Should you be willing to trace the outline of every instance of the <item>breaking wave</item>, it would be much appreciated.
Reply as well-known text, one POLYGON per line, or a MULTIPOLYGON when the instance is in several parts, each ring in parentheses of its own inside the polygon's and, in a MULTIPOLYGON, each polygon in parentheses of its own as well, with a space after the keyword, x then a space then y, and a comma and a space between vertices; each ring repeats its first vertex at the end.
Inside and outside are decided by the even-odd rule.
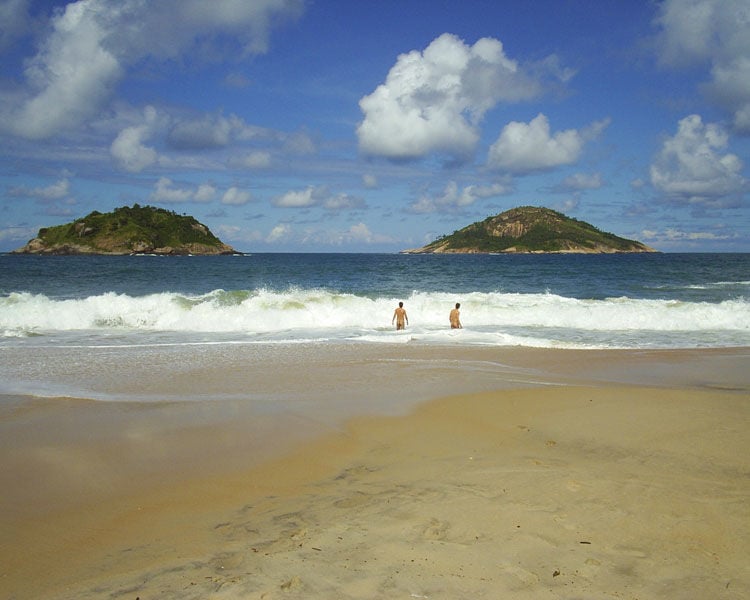
POLYGON ((79 299, 52 299, 44 295, 16 292, 0 297, 0 335, 5 339, 54 337, 65 344, 67 334, 92 345, 116 334, 126 336, 128 343, 137 343, 140 335, 147 339, 154 334, 173 334, 183 342, 197 335, 204 341, 215 335, 217 340, 283 342, 353 339, 368 342, 395 342, 454 343, 564 347, 692 347, 750 345, 750 303, 743 297, 716 303, 633 298, 577 299, 549 293, 528 293, 474 292, 458 297, 444 293, 415 291, 407 298, 369 297, 326 290, 293 288, 282 292, 264 289, 226 291, 221 289, 195 296, 168 293, 133 296, 111 292, 79 299), (397 301, 404 300, 410 323, 405 332, 395 332, 390 323, 397 301), (455 302, 460 302, 464 329, 452 332, 448 327, 448 314, 455 302))

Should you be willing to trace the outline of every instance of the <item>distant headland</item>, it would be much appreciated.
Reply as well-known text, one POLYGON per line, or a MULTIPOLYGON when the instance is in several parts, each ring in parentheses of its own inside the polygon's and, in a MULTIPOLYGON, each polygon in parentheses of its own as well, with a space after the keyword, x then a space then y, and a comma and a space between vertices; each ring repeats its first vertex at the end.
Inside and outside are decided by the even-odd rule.
POLYGON ((640 242, 622 238, 610 233, 602 232, 592 225, 566 216, 549 208, 525 206, 512 209, 467 226, 449 235, 443 236, 421 248, 401 251, 405 254, 484 253, 640 253, 657 251, 640 242))
POLYGON ((109 213, 92 212, 88 215, 67 224, 40 229, 37 236, 22 247, 12 252, 16 254, 67 255, 120 255, 143 254, 170 255, 230 255, 239 253, 212 234, 208 228, 191 216, 180 215, 164 209, 135 204, 131 207, 120 207, 109 213))

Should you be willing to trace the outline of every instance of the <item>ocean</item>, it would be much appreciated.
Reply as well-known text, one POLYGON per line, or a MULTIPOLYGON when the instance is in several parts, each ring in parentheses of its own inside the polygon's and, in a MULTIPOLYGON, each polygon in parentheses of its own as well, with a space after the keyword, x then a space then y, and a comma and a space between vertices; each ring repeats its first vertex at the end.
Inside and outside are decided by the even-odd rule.
POLYGON ((323 412, 355 414, 375 407, 399 409, 417 398, 540 382, 540 374, 511 368, 500 358, 508 352, 564 349, 582 352, 607 350, 718 349, 750 346, 750 254, 518 255, 282 254, 260 254, 216 257, 100 256, 33 256, 0 254, 0 394, 27 397, 60 397, 121 401, 252 400, 254 410, 298 410, 321 417, 323 412), (397 302, 404 302, 409 326, 399 332, 391 322, 397 302), (458 301, 463 329, 451 329, 447 316, 458 301))
POLYGON ((98 256, 47 257, 5 254, 0 256, 0 348, 79 347, 134 347, 189 344, 377 343, 507 346, 592 349, 691 348, 750 346, 750 254, 502 255, 297 254, 258 254, 216 257, 98 256), (404 302, 410 326, 397 332, 390 322, 398 302, 404 302), (447 315, 456 302, 461 303, 462 330, 450 330, 447 315))

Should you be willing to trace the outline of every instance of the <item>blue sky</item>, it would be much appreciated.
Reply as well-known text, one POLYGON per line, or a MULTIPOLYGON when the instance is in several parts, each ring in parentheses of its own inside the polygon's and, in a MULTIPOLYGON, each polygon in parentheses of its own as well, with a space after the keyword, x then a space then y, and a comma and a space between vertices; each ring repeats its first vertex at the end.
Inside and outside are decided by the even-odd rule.
POLYGON ((329 0, 82 0, 75 2, 0 0, 0 252, 18 248, 41 228, 137 202, 195 216, 224 241, 245 252, 392 252, 419 246, 485 217, 522 205, 546 206, 663 251, 750 251, 750 0, 424 0, 335 1, 329 0))

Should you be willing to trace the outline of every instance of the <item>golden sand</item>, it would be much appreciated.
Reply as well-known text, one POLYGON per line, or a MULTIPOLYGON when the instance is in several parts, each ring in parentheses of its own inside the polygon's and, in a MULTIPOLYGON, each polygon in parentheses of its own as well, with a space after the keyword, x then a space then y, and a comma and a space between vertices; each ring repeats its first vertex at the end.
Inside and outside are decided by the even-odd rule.
MULTIPOLYGON (((317 431, 313 439, 302 439, 247 467, 235 459, 214 470, 199 461, 191 470, 185 448, 196 446, 202 456, 209 440, 223 434, 235 445, 241 438, 238 419, 215 419, 208 425, 194 415, 169 435, 163 451, 178 461, 173 470, 157 459, 149 470, 143 456, 103 438, 35 446, 53 478, 55 459, 71 480, 65 485, 44 478, 21 485, 28 498, 59 489, 86 490, 67 503, 41 501, 25 510, 17 501, 14 514, 3 514, 0 549, 0 597, 5 598, 601 598, 748 598, 750 589, 750 394, 734 379, 691 371, 707 383, 705 388, 604 383, 548 385, 453 396, 422 404, 406 415, 357 417, 337 431, 317 431), (93 485, 120 456, 123 472, 93 485), (730 390, 721 389, 720 380, 733 380, 730 390)), ((98 408, 76 402, 32 407, 20 400, 16 409, 4 412, 4 433, 17 432, 41 413, 53 424, 85 407, 86 415, 98 408)), ((3 463, 18 478, 29 464, 3 446, 3 463)), ((579 371, 559 354, 548 357, 567 378, 581 378, 579 371)), ((127 407, 138 421, 155 407, 127 407)), ((620 371, 622 362, 590 369, 620 371)), ((252 444, 237 447, 237 457, 252 451, 252 444)), ((300 429, 300 422, 288 421, 285 426, 300 429)), ((679 359, 677 372, 688 369, 679 359)))

